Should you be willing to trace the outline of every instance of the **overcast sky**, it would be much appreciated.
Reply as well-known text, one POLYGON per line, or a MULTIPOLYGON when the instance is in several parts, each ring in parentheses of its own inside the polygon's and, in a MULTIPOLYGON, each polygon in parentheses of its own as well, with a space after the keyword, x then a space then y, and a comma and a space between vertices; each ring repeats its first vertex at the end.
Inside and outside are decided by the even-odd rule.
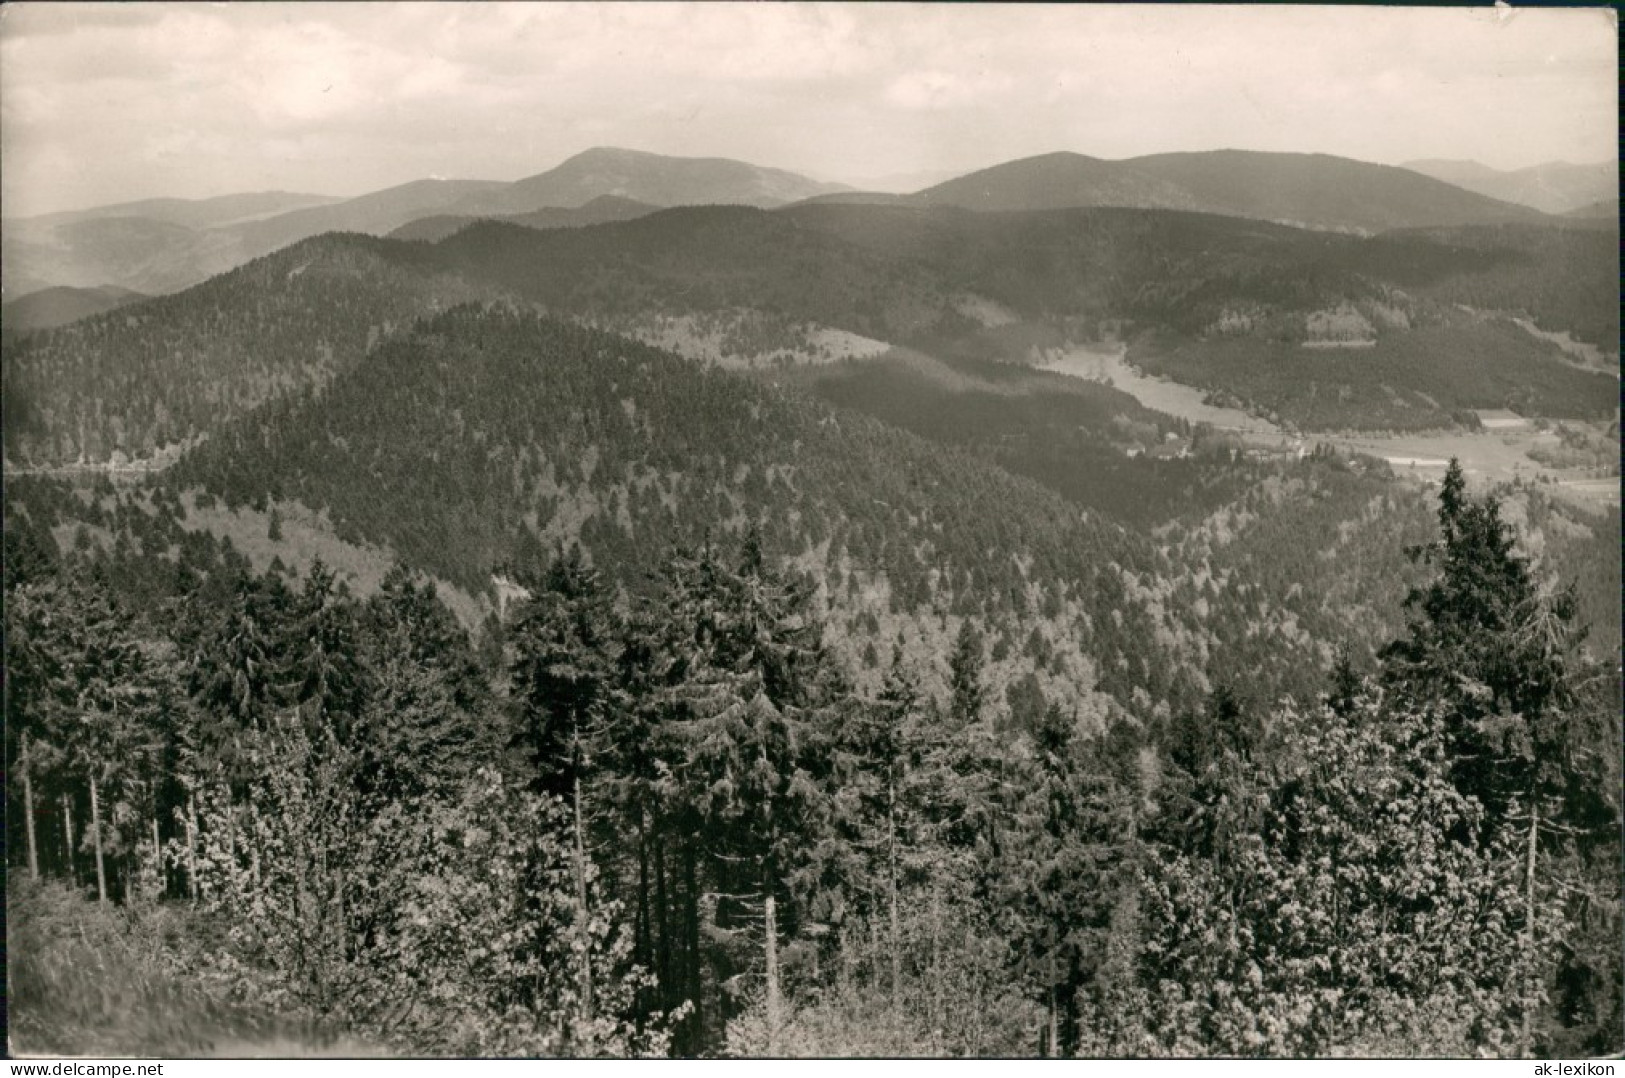
POLYGON ((586 147, 612 145, 690 156, 728 156, 864 186, 908 174, 959 172, 1061 148, 1113 159, 1160 151, 1226 148, 1322 152, 1393 164, 1419 157, 1470 158, 1505 169, 1551 160, 1604 161, 1616 156, 1616 37, 1611 9, 1561 10, 876 4, 87 4, 17 3, 0 8, 0 146, 5 214, 22 215, 156 196, 198 197, 267 188, 350 195, 432 175, 509 180, 543 171, 586 147))

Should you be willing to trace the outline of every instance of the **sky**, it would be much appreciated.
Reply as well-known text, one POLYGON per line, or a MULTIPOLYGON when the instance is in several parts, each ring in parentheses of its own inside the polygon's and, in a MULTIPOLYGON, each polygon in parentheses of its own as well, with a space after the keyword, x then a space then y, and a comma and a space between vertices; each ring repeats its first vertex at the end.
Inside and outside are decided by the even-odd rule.
POLYGON ((1612 10, 1259 7, 1161 5, 436 3, 21 3, 0 7, 0 199, 9 217, 163 196, 194 198, 259 189, 353 195, 429 176, 509 180, 540 173, 587 147, 611 145, 676 155, 731 157, 864 187, 900 190, 1018 157, 1064 149, 1114 160, 1154 152, 1227 148, 1327 153, 1390 164, 1418 158, 1464 158, 1507 169, 1553 160, 1604 162, 1617 156, 1617 39, 1612 10))

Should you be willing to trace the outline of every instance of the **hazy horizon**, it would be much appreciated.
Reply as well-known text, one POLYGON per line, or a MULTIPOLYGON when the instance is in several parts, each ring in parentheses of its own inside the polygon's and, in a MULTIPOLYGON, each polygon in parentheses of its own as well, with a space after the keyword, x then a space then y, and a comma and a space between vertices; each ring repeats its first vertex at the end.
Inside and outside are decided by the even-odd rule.
POLYGON ((855 4, 96 4, 33 3, 0 10, 0 128, 5 216, 27 216, 162 197, 195 198, 274 190, 348 197, 430 177, 510 181, 543 172, 589 147, 614 146, 676 156, 732 158, 863 188, 905 190, 1012 159, 1065 150, 1115 160, 1155 153, 1232 149, 1326 154, 1391 165, 1422 159, 1471 160, 1505 172, 1548 162, 1607 163, 1617 151, 1616 42, 1613 10, 855 4))

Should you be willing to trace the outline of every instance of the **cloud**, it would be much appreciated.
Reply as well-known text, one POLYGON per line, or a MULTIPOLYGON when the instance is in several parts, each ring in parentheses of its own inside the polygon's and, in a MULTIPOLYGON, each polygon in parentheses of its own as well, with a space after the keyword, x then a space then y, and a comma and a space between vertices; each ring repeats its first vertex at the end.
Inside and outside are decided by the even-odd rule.
POLYGON ((620 144, 663 152, 732 156, 830 177, 978 167, 1011 157, 1065 148, 1108 157, 1219 146, 1328 152, 1390 162, 1423 156, 1475 157, 1502 168, 1548 159, 1606 160, 1614 156, 1616 39, 1609 13, 1521 9, 1509 20, 1481 11, 1260 6, 737 3, 34 4, 0 8, 0 143, 6 204, 63 207, 159 194, 194 196, 268 187, 353 193, 436 173, 504 179, 535 173, 592 144, 620 144))
POLYGON ((164 17, 163 8, 153 4, 98 4, 33 3, 29 4, 11 4, 0 10, 0 30, 9 40, 67 35, 95 28, 126 29, 156 24, 164 17))
POLYGON ((885 91, 884 100, 904 110, 935 110, 954 109, 977 105, 985 107, 993 96, 1002 94, 1012 86, 1015 80, 1012 76, 985 72, 960 72, 932 70, 907 73, 892 80, 885 91))

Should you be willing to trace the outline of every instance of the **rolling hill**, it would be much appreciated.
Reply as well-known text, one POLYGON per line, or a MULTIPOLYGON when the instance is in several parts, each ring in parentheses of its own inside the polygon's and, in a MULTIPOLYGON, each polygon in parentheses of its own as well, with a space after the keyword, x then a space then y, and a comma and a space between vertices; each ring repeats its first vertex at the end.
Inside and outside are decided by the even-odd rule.
POLYGON ((767 208, 810 201, 1014 211, 1105 206, 1200 212, 1366 234, 1390 229, 1540 221, 1536 211, 1483 197, 1409 171, 1325 156, 1231 151, 1158 155, 1117 162, 1062 152, 1005 163, 906 196, 861 193, 780 170, 724 159, 675 157, 601 147, 578 154, 546 172, 513 182, 422 180, 349 199, 267 192, 197 201, 156 200, 7 222, 4 240, 7 287, 14 295, 55 285, 90 287, 112 285, 149 293, 173 292, 307 237, 332 230, 384 234, 405 228, 404 238, 440 239, 474 218, 541 216, 516 222, 537 227, 571 226, 634 217, 631 205, 595 201, 608 198, 659 206, 734 204, 767 208))
POLYGON ((1612 225, 1617 229, 1619 221, 1619 201, 1616 196, 1579 207, 1564 214, 1567 219, 1586 222, 1597 221, 1612 225))
POLYGON ((151 294, 173 293, 308 237, 333 231, 382 233, 490 186, 481 182, 423 180, 346 200, 317 199, 312 196, 228 196, 196 205, 175 200, 130 204, 117 214, 94 211, 7 223, 3 256, 9 288, 48 284, 88 288, 115 286, 151 294), (302 204, 287 209, 289 197, 302 204))
POLYGON ((1002 163, 952 179, 907 196, 909 202, 922 205, 945 205, 985 211, 1013 211, 1106 206, 1190 210, 1198 208, 1192 192, 1134 170, 1129 162, 1111 161, 1064 151, 1002 163))
POLYGON ((324 232, 351 232, 381 235, 420 217, 439 213, 476 195, 502 188, 503 184, 493 181, 424 179, 374 192, 334 204, 299 210, 258 221, 237 230, 243 249, 257 256, 324 232))
MULTIPOLYGON (((620 194, 484 217, 519 185, 418 185, 213 227, 128 212, 63 224, 151 274, 334 224, 190 287, 3 340, 9 834, 26 916, 19 1011, 65 1052, 82 1029, 130 1024, 220 1048, 202 1013, 263 1032, 296 1025, 321 1046, 435 1055, 767 1054, 1164 1055, 1599 1054, 1615 1046, 1618 846, 1620 512, 1561 502, 1551 473, 1618 474, 1617 276, 1616 233, 1491 202, 1409 173, 1292 155, 1167 155, 1135 164, 1046 158, 938 201, 833 194, 776 205, 655 205, 620 194), (1421 439, 1454 458, 1438 495, 1425 488, 1432 449, 1389 454, 1395 438, 1314 432, 1451 426, 1421 439), (1556 465, 1488 486, 1462 444, 1556 465), (1080 193, 1170 206, 1067 206, 1080 193)), ((783 176, 599 150, 536 179, 530 192, 569 199, 594 188, 782 192, 783 176)), ((35 315, 130 298, 105 291, 31 296, 35 315)))
POLYGON ((1224 151, 1162 154, 1111 162, 1074 153, 1056 153, 999 164, 916 193, 909 200, 928 205, 951 205, 980 210, 1023 210, 1102 206, 1189 210, 1284 223, 1309 228, 1370 234, 1393 228, 1529 220, 1539 217, 1534 211, 1493 200, 1409 171, 1324 155, 1224 151))
MULTIPOLYGON (((151 294, 178 291, 288 245, 325 232, 359 232, 381 236, 428 217, 508 217, 550 210, 586 210, 566 222, 579 224, 632 217, 631 206, 609 203, 585 209, 604 197, 659 206, 702 204, 778 205, 843 189, 783 171, 725 159, 682 158, 608 148, 586 151, 541 174, 514 182, 424 179, 347 199, 277 193, 237 195, 199 201, 155 200, 6 222, 2 252, 8 294, 19 295, 51 286, 96 287, 111 285, 151 294)), ((462 226, 438 221, 411 235, 438 238, 462 226)), ((522 223, 554 228, 547 215, 522 223)))
MULTIPOLYGON (((1252 510, 1227 524, 1228 538, 1215 543, 1201 511, 1179 530, 1210 574, 1273 557, 1279 581, 1255 590, 1191 583, 1163 547, 1036 481, 1011 473, 974 442, 923 437, 854 410, 684 361, 672 354, 572 324, 499 309, 464 307, 424 321, 336 376, 321 394, 288 395, 227 423, 164 476, 174 490, 199 486, 235 505, 295 502, 330 520, 342 540, 373 544, 472 592, 487 591, 493 569, 576 541, 628 591, 643 589, 674 543, 696 546, 756 526, 767 548, 809 576, 840 626, 831 639, 856 669, 876 673, 875 652, 903 640, 936 668, 958 619, 976 618, 995 641, 996 686, 1033 676, 1050 698, 1093 717, 1110 708, 1098 693, 1147 708, 1178 707, 1206 690, 1208 672, 1243 662, 1270 686, 1314 684, 1325 657, 1301 627, 1371 625, 1375 603, 1396 605, 1404 573, 1394 534, 1417 522, 1414 499, 1368 506, 1386 484, 1316 460, 1240 473, 1209 502, 1221 507, 1251 488, 1252 510), (1335 573, 1355 573, 1374 556, 1394 572, 1358 601, 1323 602, 1324 595, 1352 593, 1342 584, 1289 593, 1292 573, 1315 560, 1326 542, 1343 548, 1335 573), (1301 557, 1269 553, 1292 528, 1327 534, 1298 544, 1301 557)), ((1080 390, 1079 407, 1106 415, 1132 405, 1097 387, 1080 390)))
POLYGON ((659 206, 734 204, 768 207, 845 189, 840 185, 820 182, 783 170, 762 167, 731 159, 674 157, 626 149, 604 147, 581 152, 546 172, 516 181, 502 189, 479 193, 466 199, 450 211, 466 215, 485 216, 524 213, 547 207, 577 208, 607 194, 659 206))
POLYGON ((9 339, 35 330, 52 328, 149 298, 143 294, 109 286, 100 288, 79 288, 53 287, 7 300, 0 315, 0 330, 9 339))
MULTIPOLYGON (((220 227, 306 208, 344 201, 344 197, 277 191, 232 194, 199 199, 157 198, 33 216, 25 219, 40 226, 55 227, 80 221, 111 217, 140 217, 195 228, 220 227)), ((8 227, 18 219, 7 219, 8 227)))
POLYGON ((159 198, 21 218, 7 218, 0 229, 0 260, 5 264, 5 293, 12 298, 53 286, 94 289, 105 286, 149 293, 163 292, 195 283, 245 261, 229 229, 264 218, 343 201, 330 196, 281 192, 255 192, 194 200, 159 198))
POLYGON ((568 228, 634 219, 655 211, 660 207, 613 195, 602 195, 581 206, 573 208, 547 207, 529 212, 488 218, 449 214, 418 218, 388 233, 388 238, 394 239, 436 242, 457 232, 478 220, 486 219, 533 229, 568 228))
POLYGON ((1402 167, 1492 198, 1528 206, 1546 213, 1561 215, 1608 200, 1618 199, 1618 167, 1615 161, 1579 165, 1566 162, 1548 162, 1516 170, 1497 170, 1474 161, 1429 159, 1404 162, 1402 167))
POLYGON ((322 383, 360 358, 376 342, 427 312, 481 295, 417 255, 418 246, 337 233, 305 241, 186 290, 29 335, 4 349, 5 448, 8 467, 102 463, 118 455, 139 458, 208 436, 219 424, 276 396, 322 383))
POLYGON ((1027 361, 1046 349, 1114 336, 1163 358, 1174 378, 1221 391, 1303 429, 1449 426, 1463 408, 1510 407, 1553 417, 1595 417, 1613 409, 1618 387, 1606 375, 1575 369, 1555 344, 1510 325, 1515 313, 1545 330, 1601 339, 1612 323, 1595 308, 1612 286, 1612 248, 1602 231, 1524 227, 1422 231, 1365 239, 1208 215, 1115 209, 989 214, 956 209, 825 204, 766 211, 742 207, 679 207, 616 223, 544 230, 480 221, 433 246, 336 233, 303 242, 188 291, 40 333, 6 350, 7 456, 41 466, 108 460, 115 450, 137 457, 208 434, 218 423, 270 399, 326 380, 423 313, 465 300, 506 299, 710 357, 741 359, 746 366, 836 360, 900 345, 951 361, 1027 361), (1313 391, 1279 393, 1304 363, 1313 368, 1313 391), (1237 353, 1252 357, 1231 386, 1213 381, 1237 353), (681 341, 699 334, 712 343, 687 350, 681 341))
POLYGON ((136 216, 84 216, 42 226, 31 220, 8 222, 0 239, 0 262, 4 268, 4 287, 7 295, 20 295, 50 287, 96 288, 117 287, 152 294, 170 291, 208 278, 239 263, 239 247, 229 230, 200 230, 159 218, 136 216))

